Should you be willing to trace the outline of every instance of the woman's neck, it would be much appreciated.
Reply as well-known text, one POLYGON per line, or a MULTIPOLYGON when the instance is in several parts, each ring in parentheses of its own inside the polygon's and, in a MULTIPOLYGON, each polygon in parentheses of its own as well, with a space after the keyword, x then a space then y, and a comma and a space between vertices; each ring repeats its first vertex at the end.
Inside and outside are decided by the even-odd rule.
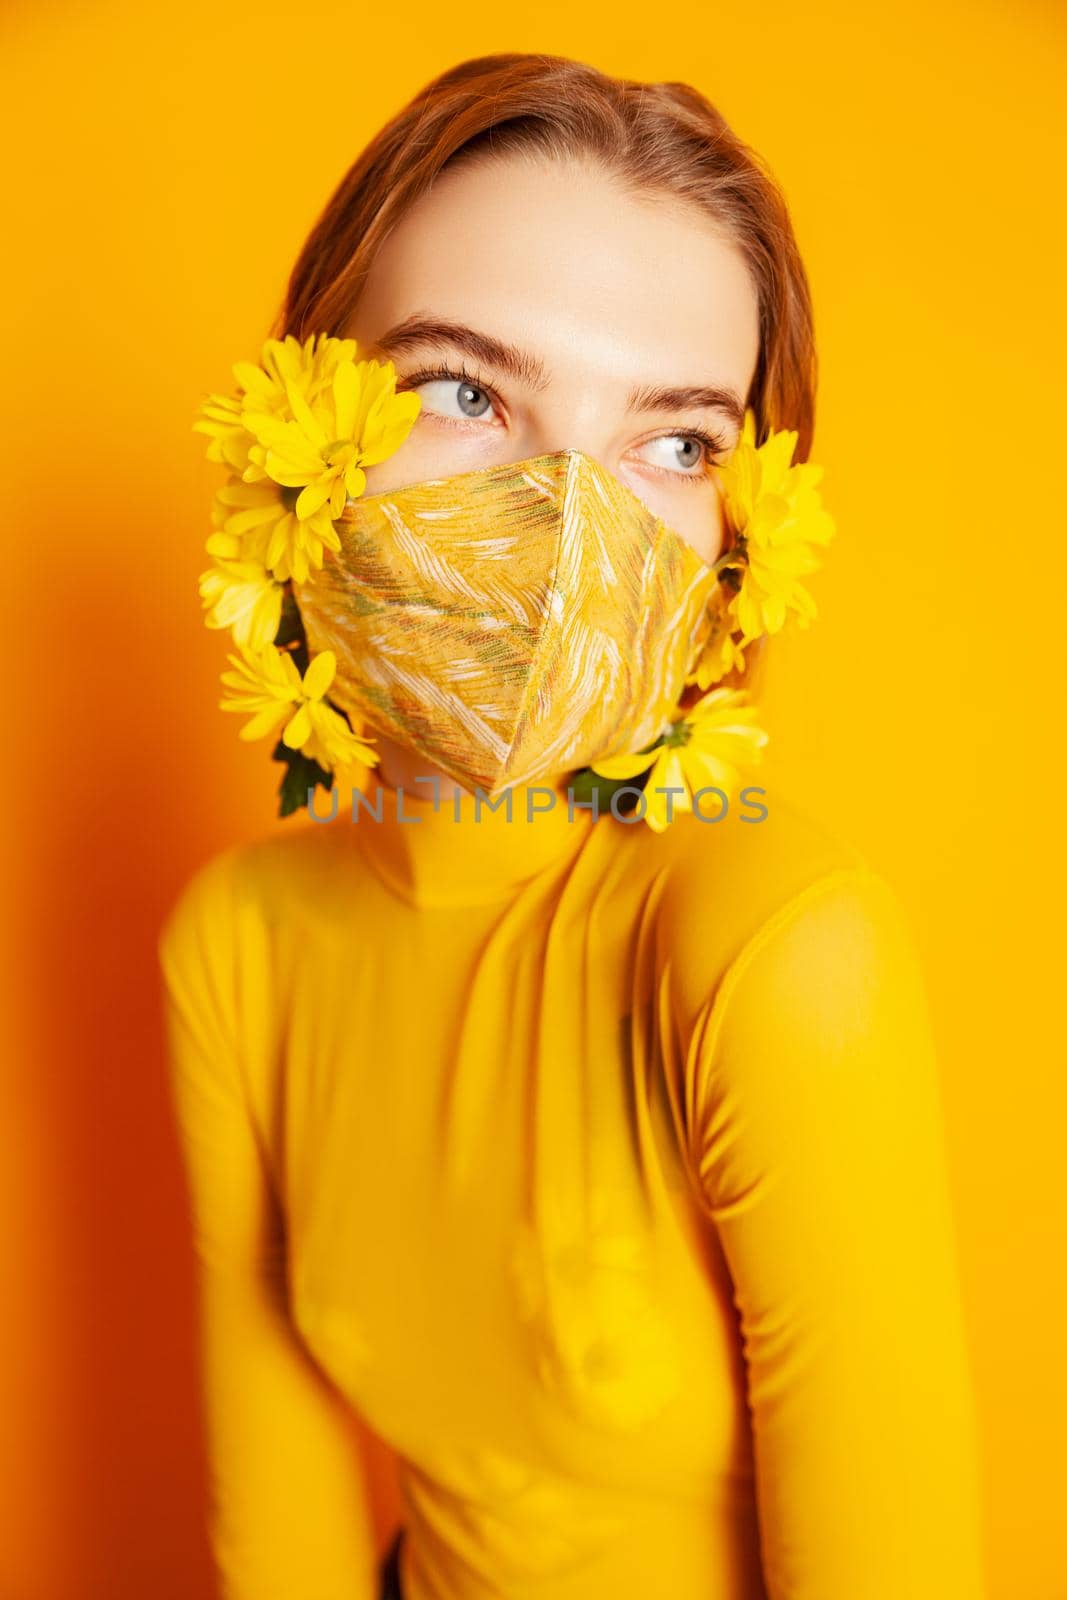
POLYGON ((435 796, 439 801, 450 800, 456 792, 462 792, 462 787, 440 769, 385 735, 375 732, 375 748, 381 753, 376 772, 383 784, 393 789, 401 788, 416 795, 435 796))

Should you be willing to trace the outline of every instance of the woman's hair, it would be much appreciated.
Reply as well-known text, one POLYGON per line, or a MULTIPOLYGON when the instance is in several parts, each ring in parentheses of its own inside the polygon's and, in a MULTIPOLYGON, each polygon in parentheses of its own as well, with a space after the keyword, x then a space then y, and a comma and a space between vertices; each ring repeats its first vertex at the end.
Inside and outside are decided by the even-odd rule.
MULTIPOLYGON (((675 197, 704 212, 742 253, 757 295, 760 339, 758 359, 749 395, 760 443, 772 429, 794 428, 798 435, 794 461, 808 460, 812 441, 817 370, 810 291, 784 198, 761 158, 734 134, 719 111, 694 88, 679 82, 649 83, 612 77, 584 63, 548 54, 506 53, 466 60, 435 78, 381 129, 348 170, 313 228, 294 266, 272 336, 305 338, 311 330, 339 334, 352 316, 374 257, 389 233, 444 168, 478 156, 541 155, 554 158, 592 158, 636 190, 675 197)), ((751 689, 762 670, 766 641, 765 636, 746 649, 746 670, 722 681, 751 689)))

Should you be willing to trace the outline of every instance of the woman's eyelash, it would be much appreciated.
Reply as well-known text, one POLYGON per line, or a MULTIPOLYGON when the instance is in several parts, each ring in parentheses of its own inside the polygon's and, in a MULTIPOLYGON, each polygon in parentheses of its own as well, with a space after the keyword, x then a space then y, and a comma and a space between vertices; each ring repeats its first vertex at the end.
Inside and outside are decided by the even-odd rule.
MULTIPOLYGON (((421 370, 404 376, 397 387, 413 388, 425 382, 446 380, 465 383, 488 394, 495 404, 499 401, 496 391, 478 372, 469 370, 464 361, 454 367, 421 370)), ((709 458, 725 451, 730 447, 725 433, 714 433, 698 428, 688 428, 659 436, 695 439, 702 444, 709 458)), ((703 475, 699 473, 684 473, 661 468, 656 470, 666 471, 669 476, 700 480, 703 475)))
POLYGON ((698 429, 695 436, 701 439, 711 450, 722 451, 728 449, 728 439, 726 433, 712 433, 698 429))
POLYGON ((666 435, 668 437, 694 438, 703 444, 707 452, 712 455, 726 451, 729 447, 727 438, 724 433, 713 433, 697 428, 689 428, 676 430, 676 434, 666 435))
POLYGON ((495 401, 499 398, 492 386, 482 379, 479 375, 468 370, 465 363, 460 363, 458 368, 425 369, 405 376, 402 380, 403 387, 413 388, 424 382, 440 380, 451 380, 464 383, 484 391, 495 401))
POLYGON ((700 442, 704 448, 704 459, 701 465, 703 470, 685 472, 649 464, 652 470, 678 481, 706 484, 709 478, 709 468, 717 463, 712 458, 730 448, 725 434, 714 434, 699 428, 685 428, 658 437, 694 439, 700 442))

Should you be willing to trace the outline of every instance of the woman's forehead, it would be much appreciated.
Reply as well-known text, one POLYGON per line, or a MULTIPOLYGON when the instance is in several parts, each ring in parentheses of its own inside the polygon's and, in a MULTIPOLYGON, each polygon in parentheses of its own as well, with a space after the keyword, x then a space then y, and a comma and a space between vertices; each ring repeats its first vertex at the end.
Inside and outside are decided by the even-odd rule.
POLYGON ((681 384, 716 378, 746 391, 759 353, 758 301, 743 256, 706 215, 672 198, 635 193, 602 168, 587 162, 475 161, 443 174, 391 232, 372 265, 357 309, 346 331, 368 346, 414 314, 462 323, 537 355, 548 373, 566 380, 583 371, 601 381, 631 382, 636 375, 681 384))

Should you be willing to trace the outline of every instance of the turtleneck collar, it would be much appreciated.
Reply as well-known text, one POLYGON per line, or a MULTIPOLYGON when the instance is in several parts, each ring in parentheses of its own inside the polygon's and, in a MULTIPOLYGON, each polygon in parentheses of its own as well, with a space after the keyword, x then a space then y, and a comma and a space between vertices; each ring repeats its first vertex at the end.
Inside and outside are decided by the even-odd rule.
POLYGON ((492 804, 463 790, 437 798, 428 782, 412 787, 391 787, 372 769, 363 793, 353 792, 350 810, 337 816, 333 825, 351 830, 361 852, 390 889, 414 905, 431 907, 482 903, 500 899, 555 865, 575 856, 595 823, 589 808, 568 807, 565 779, 515 785, 492 804))

